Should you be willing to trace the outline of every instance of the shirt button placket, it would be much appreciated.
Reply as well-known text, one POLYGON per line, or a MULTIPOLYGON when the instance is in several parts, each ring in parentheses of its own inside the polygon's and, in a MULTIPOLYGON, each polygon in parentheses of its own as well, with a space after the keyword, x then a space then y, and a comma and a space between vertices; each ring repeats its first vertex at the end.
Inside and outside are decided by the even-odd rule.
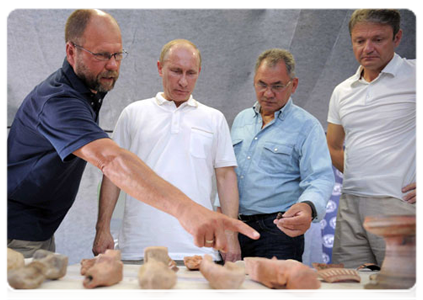
POLYGON ((174 133, 179 133, 179 126, 180 112, 178 111, 174 111, 172 114, 172 119, 171 128, 172 128, 171 132, 174 133))

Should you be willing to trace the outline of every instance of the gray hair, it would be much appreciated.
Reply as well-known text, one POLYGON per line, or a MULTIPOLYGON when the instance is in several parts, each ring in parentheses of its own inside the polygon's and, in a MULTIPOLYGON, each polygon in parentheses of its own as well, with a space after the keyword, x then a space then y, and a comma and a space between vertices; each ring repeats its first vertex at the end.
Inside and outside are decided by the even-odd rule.
POLYGON ((393 30, 393 38, 397 34, 400 29, 400 18, 401 20, 400 14, 398 10, 390 9, 360 9, 353 12, 349 22, 349 31, 351 36, 352 30, 356 24, 362 22, 366 22, 377 23, 391 26, 393 30))
POLYGON ((281 61, 284 61, 287 71, 287 72, 291 79, 296 77, 295 76, 295 61, 294 57, 288 50, 276 48, 274 48, 265 51, 261 53, 256 62, 255 68, 255 72, 260 67, 261 63, 265 60, 268 62, 271 67, 273 67, 278 63, 281 61))

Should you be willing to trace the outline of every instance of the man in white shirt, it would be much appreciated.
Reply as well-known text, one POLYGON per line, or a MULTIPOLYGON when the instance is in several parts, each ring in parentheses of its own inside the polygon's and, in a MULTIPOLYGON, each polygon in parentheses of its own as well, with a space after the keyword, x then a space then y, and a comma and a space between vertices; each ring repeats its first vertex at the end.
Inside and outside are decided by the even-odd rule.
POLYGON ((401 40, 400 15, 397 10, 357 10, 352 15, 349 26, 354 54, 360 66, 355 74, 337 86, 332 95, 329 106, 327 140, 333 163, 344 174, 343 193, 339 204, 332 258, 334 263, 342 263, 349 268, 354 268, 363 263, 374 263, 381 266, 385 253, 385 243, 383 238, 367 232, 362 225, 365 217, 373 215, 415 215, 416 189, 416 168, 415 164, 416 146, 416 61, 402 58, 394 52, 401 40))
MULTIPOLYGON (((216 175, 217 191, 221 200, 222 212, 228 216, 236 219, 238 212, 238 192, 235 170, 236 160, 232 146, 229 128, 224 116, 220 111, 201 104, 191 96, 201 70, 201 53, 194 44, 186 40, 173 40, 164 46, 157 64, 159 74, 162 78, 164 91, 149 99, 134 102, 124 109, 116 125, 113 138, 118 145, 135 153, 160 176, 178 188, 197 203, 211 210, 212 176, 216 175)), ((220 249, 212 236, 204 238, 205 249, 197 247, 192 236, 183 229, 177 219, 150 206, 144 204, 130 196, 126 195, 123 221, 118 239, 118 247, 121 251, 123 260, 142 260, 144 248, 150 246, 164 246, 168 247, 170 257, 175 260, 182 260, 186 256, 210 254, 217 260, 221 260, 216 249, 220 249)), ((100 210, 96 228, 97 232, 93 247, 94 255, 113 247, 113 238, 110 232, 110 220, 119 195, 120 190, 107 177, 103 177, 100 195, 100 210)), ((227 231, 228 251, 222 254, 225 260, 234 261, 240 259, 240 251, 237 234, 227 231)))

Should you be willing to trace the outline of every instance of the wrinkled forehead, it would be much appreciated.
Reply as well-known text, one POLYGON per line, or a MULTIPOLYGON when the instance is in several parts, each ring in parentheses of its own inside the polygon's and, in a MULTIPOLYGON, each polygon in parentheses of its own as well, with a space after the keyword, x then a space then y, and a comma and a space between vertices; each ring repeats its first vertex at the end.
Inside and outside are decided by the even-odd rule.
POLYGON ((165 54, 163 63, 169 63, 173 64, 190 66, 192 68, 199 68, 200 60, 198 52, 195 48, 189 45, 183 44, 178 44, 171 47, 167 53, 165 54))

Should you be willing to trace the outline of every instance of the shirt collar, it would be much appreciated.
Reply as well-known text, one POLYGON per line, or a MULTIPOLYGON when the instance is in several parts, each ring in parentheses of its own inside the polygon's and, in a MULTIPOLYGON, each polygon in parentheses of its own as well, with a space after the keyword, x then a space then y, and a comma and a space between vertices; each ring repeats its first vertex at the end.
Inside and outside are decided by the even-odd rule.
MULTIPOLYGON (((163 96, 163 92, 158 92, 160 93, 157 93, 155 98, 156 100, 156 102, 159 106, 164 105, 175 105, 173 101, 170 101, 164 98, 163 96)), ((186 105, 194 107, 198 107, 198 102, 194 99, 192 95, 190 95, 189 99, 182 104, 183 106, 185 102, 186 103, 185 106, 186 105)))
MULTIPOLYGON (((291 96, 285 106, 275 112, 275 117, 277 117, 282 120, 284 119, 291 109, 292 105, 292 99, 291 96)), ((260 112, 261 106, 258 101, 253 105, 253 109, 255 113, 254 116, 256 116, 261 113, 260 112)))
MULTIPOLYGON (((390 62, 389 62, 381 72, 381 74, 389 74, 395 77, 397 74, 400 67, 401 62, 401 58, 398 54, 394 53, 394 55, 390 62)), ((353 75, 353 80, 352 84, 356 83, 356 82, 360 81, 361 77, 361 74, 364 68, 360 65, 357 70, 354 76, 353 75)))

